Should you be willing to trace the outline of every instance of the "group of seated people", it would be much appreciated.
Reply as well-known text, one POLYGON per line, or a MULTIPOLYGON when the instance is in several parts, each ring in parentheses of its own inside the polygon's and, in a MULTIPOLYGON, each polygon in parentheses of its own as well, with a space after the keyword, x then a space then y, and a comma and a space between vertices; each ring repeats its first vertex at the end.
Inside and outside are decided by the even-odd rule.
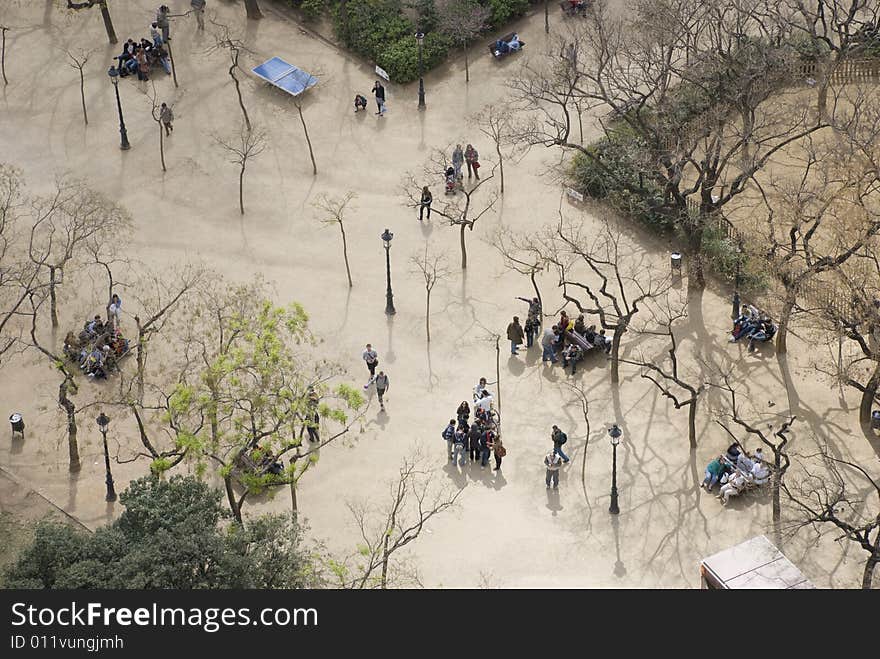
POLYGON ((751 487, 766 484, 770 477, 770 471, 765 461, 762 448, 758 447, 751 457, 738 442, 734 442, 728 448, 725 454, 718 456, 707 465, 704 479, 700 486, 710 492, 716 483, 720 483, 721 487, 717 498, 721 499, 722 505, 727 505, 731 496, 737 496, 751 487))
POLYGON ((579 315, 576 320, 571 320, 563 309, 559 322, 552 327, 552 331, 556 338, 551 344, 553 360, 555 362, 555 355, 561 352, 563 361, 563 368, 571 367, 573 376, 576 372, 577 364, 590 349, 597 348, 604 350, 606 354, 610 353, 612 342, 605 334, 605 329, 596 331, 596 325, 586 326, 583 314, 579 315))
POLYGON ((246 447, 239 452, 240 459, 239 460, 248 470, 255 469, 259 472, 256 475, 267 473, 274 475, 281 475, 284 470, 283 464, 275 455, 268 446, 252 448, 249 454, 246 447), (248 460, 241 460, 246 456, 248 456, 248 460))
POLYGON ((157 66, 161 66, 167 74, 171 75, 171 66, 168 53, 163 44, 161 36, 155 33, 153 43, 143 37, 139 43, 130 38, 124 43, 122 53, 115 58, 119 61, 119 74, 123 77, 133 74, 137 75, 139 80, 149 80, 150 71, 157 66))
POLYGON ((495 42, 494 51, 494 55, 497 57, 503 54, 520 50, 524 42, 520 41, 517 33, 514 33, 510 41, 506 41, 503 39, 499 39, 495 42))
POLYGON ((757 342, 766 342, 771 340, 777 331, 777 327, 772 321, 770 316, 760 311, 752 305, 742 305, 740 314, 735 320, 729 342, 736 342, 744 337, 749 339, 748 350, 753 353, 757 342))
POLYGON ((77 337, 71 330, 66 336, 63 348, 64 355, 78 364, 88 377, 101 378, 106 378, 109 373, 117 367, 118 360, 129 351, 129 341, 123 337, 121 331, 109 322, 105 324, 100 316, 96 315, 92 320, 86 321, 82 330, 77 337))
POLYGON ((588 8, 589 4, 588 0, 567 0, 568 3, 567 12, 572 13, 584 11, 588 8))

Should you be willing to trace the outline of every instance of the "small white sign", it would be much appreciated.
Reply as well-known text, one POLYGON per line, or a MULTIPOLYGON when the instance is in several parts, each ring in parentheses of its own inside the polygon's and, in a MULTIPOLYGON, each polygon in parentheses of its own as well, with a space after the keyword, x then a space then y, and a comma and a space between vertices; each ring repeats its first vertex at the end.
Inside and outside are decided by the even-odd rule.
POLYGON ((572 188, 567 188, 566 191, 568 196, 573 199, 579 202, 584 202, 584 195, 577 191, 572 188))
POLYGON ((390 82, 390 78, 387 72, 383 69, 377 65, 376 65, 375 69, 375 73, 385 80, 390 82))

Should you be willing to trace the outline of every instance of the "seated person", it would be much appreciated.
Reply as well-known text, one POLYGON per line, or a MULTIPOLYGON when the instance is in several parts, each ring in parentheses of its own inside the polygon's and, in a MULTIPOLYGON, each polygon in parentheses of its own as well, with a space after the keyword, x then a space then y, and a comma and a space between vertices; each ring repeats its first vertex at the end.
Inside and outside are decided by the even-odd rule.
POLYGON ((355 112, 357 112, 362 109, 365 110, 367 106, 367 98, 360 94, 356 94, 354 98, 354 102, 355 112))
POLYGON ((507 45, 510 51, 512 52, 520 50, 521 46, 521 43, 517 34, 515 32, 511 40, 507 45))
POLYGON ((764 463, 764 462, 756 457, 752 469, 750 473, 753 479, 753 482, 757 485, 762 485, 768 482, 770 474, 769 468, 764 463))
POLYGON ((721 478, 725 471, 721 456, 718 456, 708 464, 705 471, 705 477, 701 484, 702 487, 711 492, 713 487, 721 478))
POLYGON ((605 334, 605 329, 600 330, 598 335, 596 335, 594 340, 593 345, 602 349, 607 353, 610 353, 612 346, 612 340, 608 338, 605 334))
POLYGON ((742 454, 741 448, 738 442, 733 442, 727 449, 725 456, 731 463, 736 464, 740 455, 742 454))
POLYGON ((151 63, 159 62, 168 75, 172 73, 169 55, 164 47, 160 45, 151 49, 153 56, 151 60, 151 63))
POLYGON ((582 336, 584 336, 586 332, 586 328, 583 314, 580 314, 576 320, 574 327, 574 331, 582 336))
POLYGON ((510 49, 507 43, 500 39, 496 41, 494 54, 497 56, 507 53, 510 49))
POLYGON ((753 352, 756 347, 756 342, 765 342, 771 340, 775 333, 776 329, 769 317, 763 319, 758 326, 749 336, 749 341, 748 346, 749 352, 753 352))
POLYGON ((576 366, 583 356, 583 351, 579 345, 575 343, 572 343, 567 346, 563 352, 563 368, 567 367, 570 363, 572 368, 572 375, 574 375, 576 371, 576 366))
POLYGON ((591 325, 583 332, 583 336, 588 343, 592 345, 595 343, 596 337, 595 325, 591 325))
POLYGON ((738 496, 745 488, 748 481, 748 477, 740 471, 735 471, 726 484, 722 486, 719 493, 716 497, 722 499, 722 505, 726 505, 731 496, 738 496))

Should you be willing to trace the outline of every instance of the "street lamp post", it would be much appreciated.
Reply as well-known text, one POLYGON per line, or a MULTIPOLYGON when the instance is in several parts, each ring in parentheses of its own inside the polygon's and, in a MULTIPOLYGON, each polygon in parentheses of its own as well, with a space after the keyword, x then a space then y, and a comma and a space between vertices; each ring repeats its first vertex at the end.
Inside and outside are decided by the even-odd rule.
POLYGON ((102 411, 96 419, 98 425, 102 434, 105 461, 106 479, 105 479, 107 490, 105 500, 109 502, 116 501, 117 497, 114 487, 114 483, 111 471, 108 447, 107 442, 107 430, 110 420, 102 411))
POLYGON ((419 87, 418 106, 420 110, 424 110, 426 106, 425 99, 425 95, 423 75, 423 65, 422 50, 425 36, 423 32, 419 31, 415 36, 418 46, 419 87))
POLYGON ((386 295, 386 306, 385 313, 393 316, 396 312, 393 302, 393 296, 391 284, 390 257, 390 248, 393 237, 393 233, 386 228, 380 236, 383 242, 386 253, 386 278, 387 282, 386 295))
POLYGON ((118 69, 112 65, 107 72, 112 82, 114 87, 117 104, 120 126, 121 143, 119 147, 123 150, 127 150, 131 148, 128 140, 127 133, 124 121, 120 98, 118 89, 119 73, 118 69))
POLYGON ((618 499, 618 493, 616 481, 616 449, 620 442, 620 438, 622 432, 615 422, 608 431, 613 449, 612 485, 611 488, 611 500, 609 510, 610 514, 619 514, 618 499))

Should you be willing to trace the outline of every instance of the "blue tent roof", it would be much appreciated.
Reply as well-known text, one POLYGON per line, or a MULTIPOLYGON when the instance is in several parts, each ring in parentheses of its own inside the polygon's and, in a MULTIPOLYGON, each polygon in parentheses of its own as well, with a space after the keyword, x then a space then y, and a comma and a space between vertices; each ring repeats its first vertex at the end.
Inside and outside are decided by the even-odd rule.
POLYGON ((251 70, 257 75, 277 87, 291 94, 296 96, 317 83, 318 79, 306 72, 290 64, 278 57, 274 57, 251 70))

